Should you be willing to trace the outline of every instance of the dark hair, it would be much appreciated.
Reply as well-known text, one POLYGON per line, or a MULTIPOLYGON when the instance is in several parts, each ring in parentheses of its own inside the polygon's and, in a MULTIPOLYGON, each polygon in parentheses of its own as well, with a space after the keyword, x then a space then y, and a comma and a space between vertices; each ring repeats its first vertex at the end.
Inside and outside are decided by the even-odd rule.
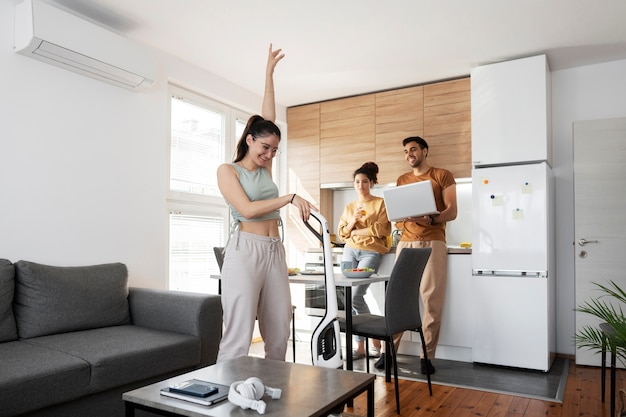
POLYGON ((238 162, 242 160, 248 152, 249 148, 246 139, 248 134, 249 134, 256 138, 271 135, 276 135, 281 140, 281 133, 279 128, 274 122, 265 119, 261 116, 257 115, 252 115, 249 119, 236 148, 236 154, 233 162, 238 162))
POLYGON ((374 162, 366 162, 359 168, 353 173, 353 179, 358 174, 362 174, 366 175, 369 180, 374 184, 378 184, 377 178, 377 174, 379 171, 378 165, 374 162))
POLYGON ((414 136, 412 137, 408 137, 403 140, 402 144, 405 146, 409 143, 412 142, 417 142, 421 149, 427 149, 429 148, 427 142, 422 138, 418 136, 414 136))

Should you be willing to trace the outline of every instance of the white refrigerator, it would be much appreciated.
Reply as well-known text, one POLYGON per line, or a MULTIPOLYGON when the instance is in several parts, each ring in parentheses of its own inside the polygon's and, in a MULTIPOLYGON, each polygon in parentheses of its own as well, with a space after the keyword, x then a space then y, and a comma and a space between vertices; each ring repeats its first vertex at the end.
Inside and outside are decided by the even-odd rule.
POLYGON ((473 193, 472 294, 475 307, 472 356, 474 362, 546 371, 550 369, 555 356, 555 338, 554 208, 553 179, 551 170, 546 162, 488 167, 478 167, 473 170, 473 193))

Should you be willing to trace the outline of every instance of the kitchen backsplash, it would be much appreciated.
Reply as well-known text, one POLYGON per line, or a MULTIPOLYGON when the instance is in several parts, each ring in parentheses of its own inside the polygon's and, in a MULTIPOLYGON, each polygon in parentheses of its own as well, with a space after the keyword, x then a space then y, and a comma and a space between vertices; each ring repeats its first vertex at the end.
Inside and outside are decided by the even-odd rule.
MULTIPOLYGON (((471 242, 472 230, 472 188, 471 179, 457 179, 457 198, 458 212, 457 217, 454 221, 447 223, 447 242, 448 246, 457 246, 462 242, 471 242)), ((333 191, 333 215, 334 223, 332 227, 331 233, 336 233, 337 228, 340 217, 346 204, 357 199, 357 192, 351 189, 333 191)), ((371 190, 372 194, 381 197, 384 187, 376 186, 371 190)))

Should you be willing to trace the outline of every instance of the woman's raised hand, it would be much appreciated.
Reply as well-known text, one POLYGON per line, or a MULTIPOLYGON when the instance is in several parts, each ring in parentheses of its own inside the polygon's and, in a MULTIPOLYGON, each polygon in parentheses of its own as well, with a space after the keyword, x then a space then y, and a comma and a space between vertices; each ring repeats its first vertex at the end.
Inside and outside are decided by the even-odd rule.
POLYGON ((272 44, 270 44, 269 49, 267 65, 267 71, 271 73, 274 69, 279 61, 284 58, 285 54, 281 53, 282 49, 278 49, 274 50, 272 48, 272 44))

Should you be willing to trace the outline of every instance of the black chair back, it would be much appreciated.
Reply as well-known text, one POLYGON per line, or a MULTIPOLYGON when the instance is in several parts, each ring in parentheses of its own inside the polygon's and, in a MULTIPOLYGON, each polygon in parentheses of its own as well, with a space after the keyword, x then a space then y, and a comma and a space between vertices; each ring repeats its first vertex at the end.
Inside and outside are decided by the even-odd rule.
POLYGON ((387 332, 394 334, 406 330, 413 330, 421 328, 421 317, 419 309, 420 294, 419 290, 423 273, 432 250, 428 248, 403 248, 395 263, 387 286, 385 300, 385 316, 387 332))
POLYGON ((221 272, 224 260, 224 247, 213 247, 214 252, 220 271, 221 272))

